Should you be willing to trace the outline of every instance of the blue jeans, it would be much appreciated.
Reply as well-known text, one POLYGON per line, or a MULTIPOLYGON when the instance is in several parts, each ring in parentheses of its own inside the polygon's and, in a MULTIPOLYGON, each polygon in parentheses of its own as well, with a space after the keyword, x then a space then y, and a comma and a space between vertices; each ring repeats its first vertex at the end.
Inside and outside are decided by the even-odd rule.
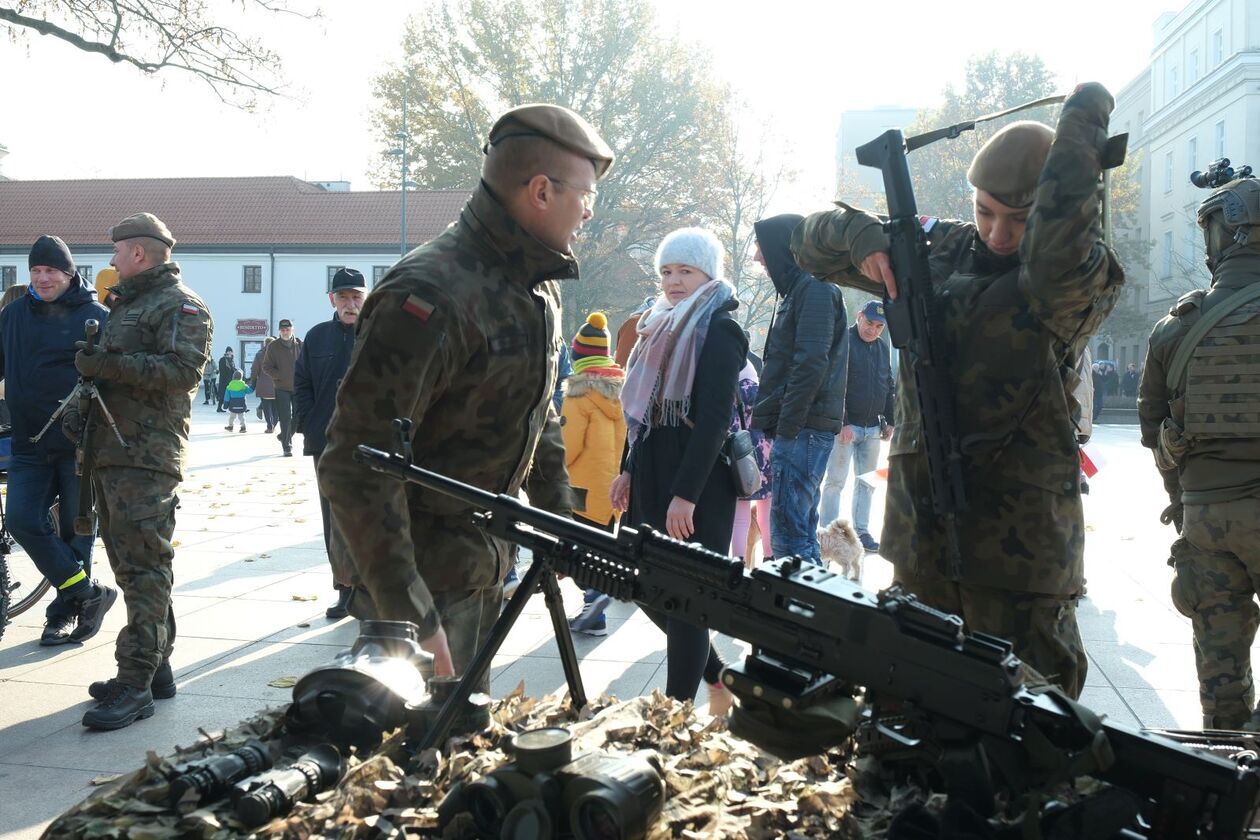
POLYGON ((775 558, 797 555, 822 565, 817 537, 819 496, 822 480, 836 434, 805 428, 794 438, 776 437, 773 443, 770 460, 772 497, 771 512, 771 545, 775 558))
MULTIPOLYGON (((90 577, 93 536, 76 536, 73 525, 78 510, 80 481, 75 472, 74 453, 49 461, 45 456, 25 454, 13 456, 8 479, 6 522, 9 531, 27 553, 40 572, 56 587, 82 571, 90 577), (60 498, 56 529, 49 518, 49 508, 60 498)), ((74 614, 75 608, 59 589, 56 597, 45 612, 48 618, 74 614)))
MULTIPOLYGON (((840 497, 847 480, 850 462, 854 463, 854 475, 858 476, 874 470, 878 458, 881 428, 877 426, 869 427, 854 426, 854 440, 848 444, 841 443, 838 434, 828 465, 822 488, 822 497, 819 511, 821 524, 829 524, 839 516, 840 497)), ((852 523, 858 534, 869 534, 869 519, 873 489, 865 482, 858 480, 855 484, 852 513, 852 523)))

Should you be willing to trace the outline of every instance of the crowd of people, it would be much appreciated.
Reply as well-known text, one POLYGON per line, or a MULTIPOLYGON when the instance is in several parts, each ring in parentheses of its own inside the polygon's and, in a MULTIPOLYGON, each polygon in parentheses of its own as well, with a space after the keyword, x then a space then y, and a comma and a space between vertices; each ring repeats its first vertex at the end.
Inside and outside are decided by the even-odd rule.
MULTIPOLYGON (((43 643, 77 642, 95 633, 118 593, 90 579, 90 538, 74 534, 74 445, 84 439, 104 544, 128 610, 114 679, 94 684, 85 726, 116 729, 153 713, 153 697, 171 696, 173 504, 195 389, 245 433, 250 397, 286 457, 298 432, 316 469, 326 549, 340 599, 328 615, 412 621, 436 675, 465 670, 498 617, 515 564, 516 547, 476 526, 465 503, 379 477, 352 458, 358 443, 392 451, 394 418, 410 419, 414 458, 430 469, 609 531, 630 523, 752 562, 759 552, 824 565, 819 526, 849 518, 853 542, 890 560, 896 582, 931 606, 960 615, 969 630, 1007 638, 1029 668, 1077 698, 1088 667, 1074 612, 1084 590, 1084 538, 1078 442, 1090 413, 1075 391, 1088 340, 1121 296, 1124 271, 1100 238, 1098 189, 1113 98, 1098 85, 1082 85, 1065 103, 1057 127, 1020 121, 998 131, 977 154, 967 175, 976 193, 973 223, 922 217, 944 333, 970 504, 947 523, 933 508, 913 361, 903 356, 896 376, 885 339, 885 301, 899 298, 883 219, 847 205, 806 217, 785 214, 756 221, 756 253, 778 295, 762 353, 749 346, 720 240, 704 228, 680 227, 658 243, 653 264, 659 288, 614 332, 604 312, 587 313, 572 338, 560 336, 561 287, 580 274, 573 248, 616 156, 581 115, 554 105, 522 105, 500 116, 487 136, 481 182, 450 229, 402 258, 370 292, 356 270, 338 271, 329 298, 334 315, 299 339, 286 318, 245 374, 231 347, 212 360, 210 315, 170 260, 175 237, 149 213, 127 218, 112 230, 120 283, 96 303, 61 240, 44 236, 31 252, 31 291, 0 313, 0 360, 14 413, 15 458, 8 499, 15 533, 57 589, 43 643), (79 376, 98 382, 118 429, 75 410, 39 444, 15 444, 44 423, 79 376), (841 517, 840 495, 849 478, 872 471, 883 441, 890 449, 884 528, 872 531, 870 485, 856 481, 851 516, 841 517), (749 429, 761 481, 737 491, 729 439, 749 429), (107 318, 100 347, 75 349, 86 317, 107 318), (872 294, 850 324, 839 286, 872 294), (42 515, 60 498, 59 527, 42 515)), ((644 609, 666 638, 666 694, 689 700, 707 683, 711 710, 721 714, 732 703, 708 629, 663 609, 644 609)), ((571 630, 606 634, 608 595, 589 589, 571 630)), ((1126 390, 1146 381, 1134 366, 1121 378, 1098 364, 1093 376, 1116 379, 1126 390)))

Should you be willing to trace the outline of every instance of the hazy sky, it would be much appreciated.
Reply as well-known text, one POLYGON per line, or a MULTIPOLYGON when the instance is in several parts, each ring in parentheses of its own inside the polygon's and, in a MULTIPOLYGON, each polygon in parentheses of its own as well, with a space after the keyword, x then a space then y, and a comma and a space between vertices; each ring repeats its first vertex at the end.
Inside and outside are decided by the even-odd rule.
MULTIPOLYGON (((0 27, 0 141, 11 153, 0 165, 7 177, 23 179, 253 175, 292 175, 313 180, 350 180, 355 189, 368 189, 367 167, 381 144, 370 133, 371 78, 397 58, 404 18, 425 5, 424 0, 323 0, 324 19, 310 23, 250 14, 246 26, 266 26, 269 44, 280 53, 295 97, 266 103, 252 115, 223 106, 204 84, 172 75, 149 77, 34 34, 13 45, 0 27)), ((1057 74, 1063 91, 1080 81, 1097 80, 1117 91, 1146 66, 1153 42, 1153 22, 1161 12, 1181 8, 1176 0, 1060 0, 1052 4, 911 0, 898 3, 843 0, 781 0, 753 3, 724 0, 660 0, 662 29, 711 51, 716 72, 755 106, 760 118, 794 141, 793 161, 803 181, 783 202, 822 201, 830 193, 836 127, 841 110, 886 105, 931 106, 946 83, 960 81, 967 56, 993 49, 1039 53, 1057 74)))

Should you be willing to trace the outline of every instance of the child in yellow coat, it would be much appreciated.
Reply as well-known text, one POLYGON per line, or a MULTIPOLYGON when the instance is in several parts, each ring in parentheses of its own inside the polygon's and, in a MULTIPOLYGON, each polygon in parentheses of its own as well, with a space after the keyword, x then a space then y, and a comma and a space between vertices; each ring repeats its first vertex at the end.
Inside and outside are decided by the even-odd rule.
MULTIPOLYGON (((612 531, 618 518, 609 499, 609 488, 614 478, 620 474, 626 427, 620 399, 625 373, 610 356, 611 339, 604 312, 593 312, 579 330, 571 345, 572 373, 566 380, 561 422, 570 482, 576 497, 573 514, 579 521, 612 531)), ((611 598, 594 590, 586 590, 582 612, 570 621, 570 630, 596 636, 607 635, 605 610, 611 598)))

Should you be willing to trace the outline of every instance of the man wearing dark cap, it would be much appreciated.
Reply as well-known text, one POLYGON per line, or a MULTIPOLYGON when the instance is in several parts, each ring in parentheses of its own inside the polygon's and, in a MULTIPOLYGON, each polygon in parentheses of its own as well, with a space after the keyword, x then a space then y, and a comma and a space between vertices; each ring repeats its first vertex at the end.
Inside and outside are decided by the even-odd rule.
POLYGON ((89 685, 89 694, 100 702, 84 714, 83 725, 94 729, 116 730, 154 713, 154 698, 173 697, 175 686, 170 660, 176 633, 172 599, 176 490, 181 479, 193 397, 210 354, 212 322, 204 302, 182 282, 178 264, 170 260, 175 240, 164 223, 152 214, 140 213, 125 219, 110 230, 120 283, 110 291, 111 309, 96 348, 90 353, 81 348, 74 361, 81 375, 94 379, 115 423, 122 442, 95 404, 85 418, 69 410, 62 423, 70 434, 84 436, 86 472, 90 470, 102 540, 127 607, 127 624, 119 633, 116 647, 117 677, 89 685))
MULTIPOLYGON (((852 464, 854 475, 859 477, 875 469, 881 440, 889 440, 893 432, 895 381, 891 370, 890 345, 881 339, 886 323, 883 301, 871 300, 865 304, 848 332, 848 366, 843 428, 837 436, 823 482, 818 521, 825 527, 839 516, 840 498, 852 464)), ((869 517, 873 491, 871 485, 858 479, 853 492, 852 524, 864 548, 869 552, 879 551, 880 544, 869 532, 869 517)))
POLYGON ((280 428, 278 435, 282 448, 283 456, 288 457, 292 455, 294 381, 296 364, 303 342, 295 336, 292 320, 285 318, 279 321, 279 338, 267 344, 263 354, 262 371, 273 380, 275 391, 275 408, 280 428))
POLYGON ((117 598, 116 590, 91 580, 92 536, 76 535, 73 526, 80 500, 80 480, 76 473, 74 445, 55 424, 39 435, 79 377, 74 365, 75 343, 84 339, 84 324, 90 319, 104 322, 108 312, 76 269, 71 251, 59 237, 41 235, 29 254, 30 282, 27 293, 0 310, 0 376, 4 379, 12 429, 12 454, 6 498, 6 522, 9 530, 57 593, 46 611, 46 622, 40 642, 44 647, 86 641, 98 632, 105 615, 117 598), (57 522, 50 522, 49 509, 58 501, 57 522))
MULTIPOLYGON (((1116 257, 1101 241, 1099 188, 1113 98, 1101 85, 1083 84, 1065 102, 1056 131, 1037 123, 1014 123, 995 134, 977 154, 967 175, 975 190, 975 224, 924 218, 944 340, 946 369, 952 383, 968 507, 957 518, 962 574, 952 575, 945 522, 933 514, 917 394, 909 353, 902 353, 896 430, 891 441, 889 485, 880 553, 894 563, 895 579, 931 606, 961 615, 969 630, 1011 639, 1017 656, 1076 698, 1083 687, 1087 664, 1075 618, 1076 603, 1083 593, 1084 526, 1079 481, 1080 464, 1070 402, 1076 359, 1120 297, 1124 276, 1116 257)), ((887 255, 888 241, 879 218, 842 204, 839 209, 810 216, 793 236, 793 251, 802 267, 827 280, 894 297, 897 284, 887 255)))
MULTIPOLYGON (((334 552, 340 539, 380 618, 416 622, 438 673, 462 672, 497 617, 513 548, 474 526, 466 505, 380 477, 351 459, 357 443, 393 450, 392 419, 409 417, 416 460, 435 470, 487 490, 514 495, 524 487, 534 504, 567 515, 572 504, 559 425, 552 401, 560 343, 560 280, 577 279, 578 269, 572 248, 584 223, 592 217, 597 185, 613 162, 613 152, 586 121, 566 108, 550 105, 525 105, 506 112, 490 129, 480 183, 454 225, 398 262, 372 291, 358 319, 355 352, 340 388, 319 469, 320 487, 331 506, 334 552)), ((357 593, 350 610, 360 615, 357 593)))
MULTIPOLYGON (((294 426, 304 437, 303 454, 313 458, 316 470, 326 444, 326 430, 333 413, 337 388, 349 365, 354 339, 355 325, 367 294, 367 285, 362 273, 352 268, 343 268, 336 271, 328 298, 334 310, 333 318, 315 326, 307 333, 295 365, 293 398, 294 426)), ((322 491, 319 495, 325 545, 333 572, 335 588, 338 592, 338 602, 326 611, 327 617, 335 619, 345 618, 352 593, 353 571, 332 552, 329 503, 322 491)))

